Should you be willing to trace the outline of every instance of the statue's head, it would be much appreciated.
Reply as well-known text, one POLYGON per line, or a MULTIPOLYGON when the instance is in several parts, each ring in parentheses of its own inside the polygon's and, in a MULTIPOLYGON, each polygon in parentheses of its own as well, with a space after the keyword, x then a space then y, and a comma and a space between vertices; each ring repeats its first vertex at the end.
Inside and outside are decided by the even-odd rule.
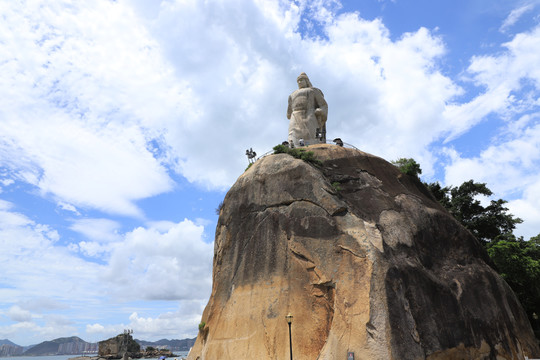
POLYGON ((298 76, 297 81, 299 88, 313 87, 307 75, 303 72, 298 76))

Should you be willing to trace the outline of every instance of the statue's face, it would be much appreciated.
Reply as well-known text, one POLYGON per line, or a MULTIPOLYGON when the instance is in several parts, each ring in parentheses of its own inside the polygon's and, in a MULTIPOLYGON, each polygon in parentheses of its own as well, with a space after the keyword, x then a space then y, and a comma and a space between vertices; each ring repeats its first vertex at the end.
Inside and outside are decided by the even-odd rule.
POLYGON ((299 78, 297 81, 299 88, 304 88, 308 87, 307 80, 304 78, 299 78))

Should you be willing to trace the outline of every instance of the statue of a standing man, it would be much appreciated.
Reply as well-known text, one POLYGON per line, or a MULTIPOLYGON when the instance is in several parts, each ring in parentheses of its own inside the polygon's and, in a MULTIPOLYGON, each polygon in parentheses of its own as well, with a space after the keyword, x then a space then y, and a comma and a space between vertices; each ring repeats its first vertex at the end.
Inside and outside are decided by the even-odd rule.
POLYGON ((296 147, 300 146, 300 139, 302 139, 304 144, 308 145, 321 142, 325 142, 326 124, 328 107, 321 90, 313 87, 308 77, 305 73, 301 73, 297 80, 299 89, 294 91, 289 97, 288 101, 287 118, 290 119, 288 141, 296 147))

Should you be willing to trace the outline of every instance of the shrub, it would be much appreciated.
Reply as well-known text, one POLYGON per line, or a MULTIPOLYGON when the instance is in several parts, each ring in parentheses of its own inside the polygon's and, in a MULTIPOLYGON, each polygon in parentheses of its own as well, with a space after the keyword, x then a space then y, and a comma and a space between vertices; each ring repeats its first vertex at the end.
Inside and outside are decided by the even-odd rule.
POLYGON ((337 192, 341 191, 341 183, 336 181, 331 184, 335 191, 337 192))
POLYGON ((420 166, 414 159, 410 158, 400 158, 400 159, 390 162, 394 165, 399 168, 400 171, 404 174, 418 177, 422 172, 420 166))
POLYGON ((276 145, 273 149, 275 154, 285 153, 302 160, 312 164, 317 167, 321 167, 322 163, 320 160, 316 159, 314 153, 311 151, 306 151, 306 149, 300 148, 296 148, 292 149, 287 146, 279 144, 281 145, 276 145))
POLYGON ((218 206, 215 210, 216 215, 219 215, 221 210, 223 207, 223 201, 221 201, 218 206))

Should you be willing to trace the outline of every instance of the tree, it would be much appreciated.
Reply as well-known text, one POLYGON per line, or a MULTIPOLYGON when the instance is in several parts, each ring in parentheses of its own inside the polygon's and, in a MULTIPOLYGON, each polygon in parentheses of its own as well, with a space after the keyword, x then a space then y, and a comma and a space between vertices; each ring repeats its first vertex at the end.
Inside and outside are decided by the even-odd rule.
POLYGON ((497 270, 514 291, 524 308, 535 332, 536 337, 540 339, 540 325, 538 322, 538 313, 540 309, 540 234, 532 238, 528 241, 524 241, 522 237, 517 238, 512 234, 505 234, 498 237, 492 242, 487 244, 487 251, 497 270))
POLYGON ((390 162, 394 165, 399 168, 400 171, 405 174, 414 176, 418 177, 422 172, 420 166, 414 159, 410 158, 398 158, 400 159, 390 162))
POLYGON ((501 199, 490 201, 489 205, 484 207, 477 197, 480 195, 488 196, 492 195, 492 191, 488 188, 485 183, 475 183, 472 179, 456 187, 441 187, 439 183, 434 183, 426 184, 428 188, 436 199, 464 226, 477 238, 481 241, 485 243, 493 240, 499 236, 512 233, 516 225, 522 222, 522 220, 508 213, 508 209, 504 205, 508 202, 501 199))

